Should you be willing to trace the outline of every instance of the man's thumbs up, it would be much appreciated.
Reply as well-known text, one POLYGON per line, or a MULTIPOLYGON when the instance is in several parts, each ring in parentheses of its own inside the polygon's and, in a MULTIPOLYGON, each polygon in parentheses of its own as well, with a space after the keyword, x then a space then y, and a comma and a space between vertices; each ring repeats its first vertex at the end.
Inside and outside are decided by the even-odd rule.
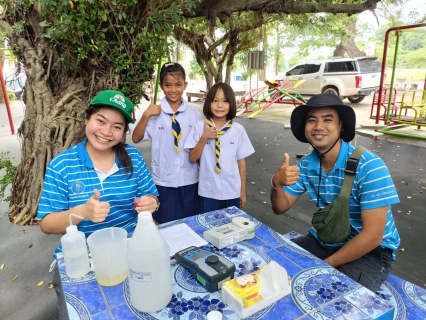
POLYGON ((278 171, 274 176, 275 176, 274 180, 278 186, 283 186, 295 184, 298 181, 299 177, 299 167, 290 165, 290 162, 288 153, 284 153, 284 159, 278 171))
POLYGON ((290 166, 289 161, 289 157, 288 153, 285 153, 284 156, 284 163, 288 166, 290 166))

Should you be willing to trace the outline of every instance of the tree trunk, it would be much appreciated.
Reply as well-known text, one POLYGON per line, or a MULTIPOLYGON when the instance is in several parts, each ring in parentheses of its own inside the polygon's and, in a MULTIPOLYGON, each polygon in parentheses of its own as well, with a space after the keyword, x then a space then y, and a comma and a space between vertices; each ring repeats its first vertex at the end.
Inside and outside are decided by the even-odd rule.
POLYGON ((229 50, 228 57, 226 65, 225 79, 225 83, 230 84, 231 80, 231 74, 232 68, 236 54, 238 53, 237 49, 238 43, 238 35, 235 36, 230 38, 229 43, 229 50))
POLYGON ((227 61, 226 69, 225 74, 225 83, 230 84, 231 80, 231 75, 232 67, 234 59, 234 56, 230 56, 227 61))
POLYGON ((77 135, 85 121, 83 115, 89 101, 80 95, 86 90, 82 81, 69 79, 63 76, 54 86, 58 91, 53 94, 49 76, 53 69, 51 65, 46 68, 43 62, 48 61, 52 62, 53 52, 51 48, 43 47, 43 43, 37 43, 37 50, 33 47, 27 46, 22 56, 25 63, 27 77, 26 86, 26 103, 27 107, 24 119, 18 131, 18 135, 22 143, 21 161, 12 185, 12 195, 14 202, 9 212, 10 221, 21 225, 34 222, 43 184, 45 168, 55 154, 68 148, 76 142, 77 135))
POLYGON ((333 56, 336 57, 344 57, 345 52, 346 52, 345 48, 342 44, 338 44, 335 49, 333 53, 333 56))
POLYGON ((334 56, 344 56, 345 52, 352 58, 366 56, 366 52, 359 50, 354 40, 356 36, 357 32, 356 31, 356 25, 355 23, 353 24, 348 26, 348 30, 350 31, 352 35, 351 38, 336 46, 334 53, 334 56))
POLYGON ((210 73, 208 71, 206 75, 205 73, 206 84, 206 88, 210 88, 214 83, 213 82, 213 75, 210 73))
POLYGON ((45 169, 52 158, 58 153, 68 148, 77 142, 84 123, 84 112, 90 100, 96 92, 106 88, 117 89, 118 82, 112 70, 99 71, 91 70, 92 76, 84 76, 80 79, 75 79, 64 72, 64 68, 56 60, 59 55, 41 39, 33 46, 22 38, 14 41, 20 48, 19 60, 24 63, 27 77, 25 94, 26 98, 26 112, 21 125, 17 132, 22 144, 21 160, 12 184, 12 192, 13 204, 9 211, 9 217, 12 222, 23 225, 34 223, 43 185, 45 169), (82 80, 86 78, 86 83, 82 80))
POLYGON ((363 51, 359 50, 353 38, 344 43, 344 46, 345 50, 351 58, 366 56, 366 53, 363 51))
POLYGON ((276 43, 274 53, 274 59, 275 75, 276 77, 279 73, 279 64, 281 52, 280 48, 281 38, 281 34, 280 29, 278 24, 277 23, 276 30, 276 43))
POLYGON ((210 88, 214 83, 213 82, 214 78, 212 74, 208 69, 203 66, 201 69, 203 73, 204 77, 206 81, 206 88, 210 88))

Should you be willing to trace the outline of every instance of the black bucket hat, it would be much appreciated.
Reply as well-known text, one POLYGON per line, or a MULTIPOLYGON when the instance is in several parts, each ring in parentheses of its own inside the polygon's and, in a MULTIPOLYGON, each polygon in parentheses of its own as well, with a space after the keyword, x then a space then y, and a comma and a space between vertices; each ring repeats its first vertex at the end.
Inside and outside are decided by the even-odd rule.
POLYGON ((293 134, 298 140, 305 143, 309 143, 305 135, 305 125, 307 113, 311 108, 328 107, 332 108, 338 112, 343 128, 339 136, 346 142, 350 142, 354 138, 355 134, 356 116, 354 110, 350 106, 343 104, 342 100, 336 95, 328 93, 314 95, 305 105, 300 105, 293 110, 290 121, 293 134))

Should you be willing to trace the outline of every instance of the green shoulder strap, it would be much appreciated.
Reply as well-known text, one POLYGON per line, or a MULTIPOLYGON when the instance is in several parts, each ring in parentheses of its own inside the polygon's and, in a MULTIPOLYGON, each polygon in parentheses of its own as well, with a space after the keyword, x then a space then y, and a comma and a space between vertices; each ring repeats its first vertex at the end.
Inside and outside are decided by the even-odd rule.
POLYGON ((350 193, 354 179, 354 174, 355 176, 357 166, 359 162, 359 159, 362 153, 366 150, 365 148, 361 146, 357 146, 357 147, 353 152, 348 160, 346 165, 344 182, 341 189, 340 194, 340 195, 346 197, 344 198, 349 198, 350 193))

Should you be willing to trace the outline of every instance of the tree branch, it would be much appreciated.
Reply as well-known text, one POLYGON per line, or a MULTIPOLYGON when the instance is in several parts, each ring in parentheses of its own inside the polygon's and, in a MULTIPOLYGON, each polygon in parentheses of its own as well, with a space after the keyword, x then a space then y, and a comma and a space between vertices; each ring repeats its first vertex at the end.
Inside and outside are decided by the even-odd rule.
POLYGON ((366 0, 365 2, 354 4, 323 3, 311 2, 304 2, 284 0, 248 0, 244 1, 238 0, 218 0, 214 1, 204 0, 198 4, 193 12, 186 12, 184 13, 187 18, 200 17, 207 17, 210 19, 213 17, 220 17, 221 19, 233 12, 255 11, 265 13, 276 13, 299 14, 324 12, 329 13, 346 13, 350 15, 359 13, 368 10, 373 10, 381 0, 366 0))

